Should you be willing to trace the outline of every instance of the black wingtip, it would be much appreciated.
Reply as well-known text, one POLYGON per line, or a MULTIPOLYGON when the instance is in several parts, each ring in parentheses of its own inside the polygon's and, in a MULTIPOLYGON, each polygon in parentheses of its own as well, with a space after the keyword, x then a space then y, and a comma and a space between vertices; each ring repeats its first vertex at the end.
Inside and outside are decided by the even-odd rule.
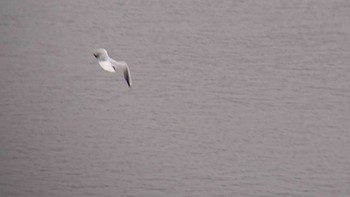
POLYGON ((131 87, 131 78, 130 78, 128 70, 127 69, 124 73, 124 77, 129 87, 130 89, 131 87))
POLYGON ((126 77, 126 81, 129 87, 130 88, 131 88, 131 84, 128 77, 127 79, 126 77))

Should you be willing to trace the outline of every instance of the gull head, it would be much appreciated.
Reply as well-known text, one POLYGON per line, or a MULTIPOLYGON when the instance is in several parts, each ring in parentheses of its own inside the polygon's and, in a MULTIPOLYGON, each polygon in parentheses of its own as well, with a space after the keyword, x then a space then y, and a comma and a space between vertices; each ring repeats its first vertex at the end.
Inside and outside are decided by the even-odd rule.
POLYGON ((93 56, 94 54, 95 58, 100 59, 104 59, 108 57, 108 54, 106 50, 102 48, 97 48, 99 49, 95 49, 93 52, 93 56))

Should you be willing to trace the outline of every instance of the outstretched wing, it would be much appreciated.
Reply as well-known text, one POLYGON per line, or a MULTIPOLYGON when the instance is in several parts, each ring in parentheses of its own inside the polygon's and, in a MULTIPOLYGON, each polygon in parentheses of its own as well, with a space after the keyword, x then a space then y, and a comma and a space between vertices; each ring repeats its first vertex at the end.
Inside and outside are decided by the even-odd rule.
POLYGON ((110 57, 110 62, 111 62, 114 69, 117 70, 122 70, 124 77, 129 87, 133 86, 132 85, 132 81, 130 71, 128 65, 127 66, 126 62, 118 61, 116 61, 111 58, 110 57))
POLYGON ((110 61, 98 61, 98 64, 106 71, 111 72, 115 72, 115 70, 112 65, 110 61))

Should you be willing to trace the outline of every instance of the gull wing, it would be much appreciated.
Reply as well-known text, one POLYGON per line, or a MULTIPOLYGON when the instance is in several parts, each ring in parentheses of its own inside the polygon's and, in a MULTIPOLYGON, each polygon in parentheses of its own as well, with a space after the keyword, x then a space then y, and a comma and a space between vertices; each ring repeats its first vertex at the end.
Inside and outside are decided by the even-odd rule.
POLYGON ((111 72, 115 72, 115 69, 113 67, 111 62, 109 61, 98 61, 98 64, 106 71, 111 72))
POLYGON ((129 87, 133 86, 132 85, 132 81, 130 71, 128 65, 127 66, 126 62, 118 61, 112 60, 114 59, 109 58, 112 65, 115 70, 122 70, 124 77, 129 87))

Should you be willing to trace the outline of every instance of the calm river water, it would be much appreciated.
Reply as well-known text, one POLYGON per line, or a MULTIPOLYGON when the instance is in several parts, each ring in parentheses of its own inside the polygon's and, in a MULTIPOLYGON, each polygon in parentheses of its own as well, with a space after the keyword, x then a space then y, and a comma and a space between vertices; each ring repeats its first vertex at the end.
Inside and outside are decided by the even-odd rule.
POLYGON ((247 0, 185 0, 148 0, 119 1, 109 0, 29 0, 23 1, 5 0, 0 3, 0 196, 51 197, 72 196, 76 197, 97 196, 101 197, 226 196, 268 197, 274 196, 303 197, 337 196, 350 197, 350 2, 346 0, 247 0), (97 64, 92 54, 93 48, 106 47, 111 57, 128 62, 133 78, 133 88, 128 88, 121 75, 104 72, 97 64))

